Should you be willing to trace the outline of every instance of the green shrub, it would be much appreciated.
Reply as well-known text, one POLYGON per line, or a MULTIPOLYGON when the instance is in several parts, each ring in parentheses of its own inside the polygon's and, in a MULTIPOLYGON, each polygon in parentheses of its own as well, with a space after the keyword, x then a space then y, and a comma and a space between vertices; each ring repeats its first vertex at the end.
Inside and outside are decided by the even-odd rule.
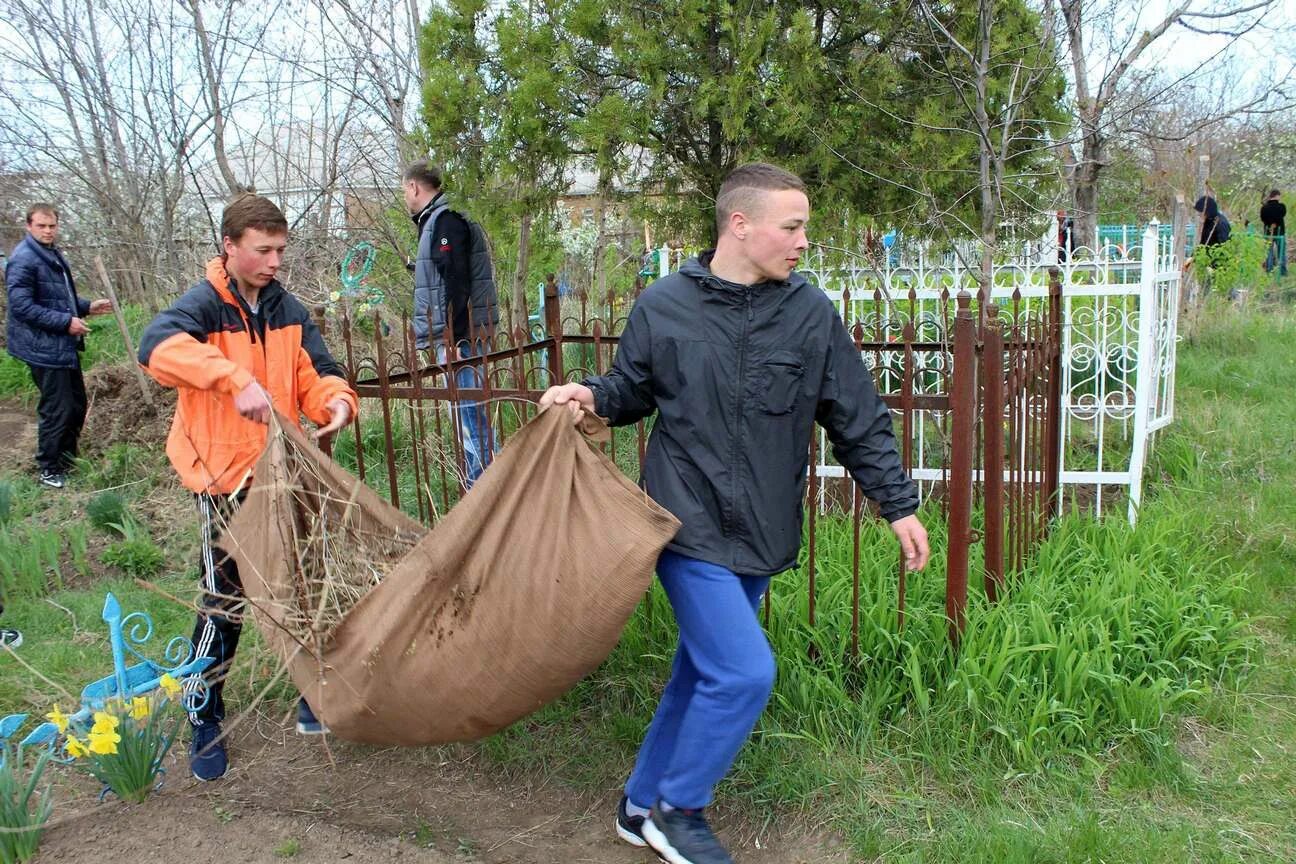
POLYGON ((118 531, 118 526, 126 524, 129 518, 125 498, 121 495, 112 491, 104 491, 95 495, 86 506, 86 512, 87 518, 91 525, 102 531, 118 531))
POLYGON ((1258 284, 1263 276, 1263 268, 1267 247, 1265 238, 1251 234, 1234 233, 1227 242, 1216 246, 1196 248, 1193 253, 1194 267, 1200 267, 1198 278, 1205 280, 1213 291, 1226 294, 1258 284))
POLYGON ((146 530, 129 518, 121 523, 115 523, 111 527, 122 535, 122 540, 109 546, 101 555, 101 562, 116 567, 128 575, 137 578, 149 578, 159 573, 165 560, 163 552, 149 537, 146 530))

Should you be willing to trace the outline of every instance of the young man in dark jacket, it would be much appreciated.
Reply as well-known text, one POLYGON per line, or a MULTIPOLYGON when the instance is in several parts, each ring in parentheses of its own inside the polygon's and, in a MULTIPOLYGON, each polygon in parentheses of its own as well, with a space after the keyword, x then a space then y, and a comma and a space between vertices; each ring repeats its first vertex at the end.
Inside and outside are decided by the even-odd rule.
POLYGON ((11 254, 5 275, 8 298, 7 348, 10 354, 27 363, 41 396, 38 405, 38 443, 36 456, 41 484, 54 488, 64 487, 66 471, 73 466, 87 409, 87 401, 79 355, 84 349, 84 336, 91 331, 84 318, 112 311, 111 300, 101 299, 91 302, 79 298, 69 265, 56 245, 59 215, 53 204, 39 203, 29 208, 26 219, 27 234, 11 254))
POLYGON ((771 576, 795 566, 800 545, 809 445, 815 422, 826 428, 836 456, 891 523, 911 570, 922 569, 928 558, 927 534, 915 514, 919 496, 898 459, 890 415, 832 301, 793 270, 807 245, 808 201, 800 178, 774 166, 757 163, 740 167, 723 182, 716 204, 719 237, 716 250, 704 253, 646 290, 630 314, 610 374, 551 388, 540 403, 596 413, 614 425, 630 424, 658 412, 644 463, 643 484, 649 494, 681 520, 682 528, 659 560, 658 574, 679 623, 680 639, 671 676, 624 791, 615 826, 622 840, 649 847, 670 864, 731 864, 702 814, 765 706, 774 681, 774 661, 756 612, 771 576))
POLYGON ((1280 276, 1286 277, 1288 273, 1286 255, 1285 220, 1286 208, 1280 199, 1280 190, 1272 189, 1260 210, 1260 216, 1267 244, 1265 271, 1270 274, 1277 266, 1280 276))
MULTIPOLYGON (((487 353, 491 332, 499 320, 498 301, 489 249, 482 243, 474 243, 472 225, 459 213, 451 209, 442 187, 441 172, 425 158, 411 163, 402 175, 405 204, 418 230, 417 254, 413 264, 415 284, 413 324, 417 348, 432 351, 439 364, 487 353)), ((463 440, 465 486, 471 486, 489 463, 495 446, 486 410, 473 401, 462 400, 452 406, 463 440)), ((465 366, 456 372, 456 386, 473 389, 482 388, 481 370, 465 366)))

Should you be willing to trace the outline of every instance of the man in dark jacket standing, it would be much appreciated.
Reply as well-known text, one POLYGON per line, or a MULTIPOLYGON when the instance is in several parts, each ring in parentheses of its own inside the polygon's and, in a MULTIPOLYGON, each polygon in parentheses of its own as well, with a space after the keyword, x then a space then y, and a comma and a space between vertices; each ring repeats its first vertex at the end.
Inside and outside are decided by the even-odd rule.
POLYGON ((1260 217, 1267 244, 1265 271, 1270 274, 1277 266, 1280 277, 1286 277, 1288 273, 1286 255, 1285 220, 1286 208, 1280 199, 1280 190, 1273 188, 1260 208, 1260 217))
MULTIPOLYGON (((413 266, 415 283, 413 323, 417 348, 433 351, 438 364, 486 354, 493 329, 499 318, 497 292, 488 248, 481 242, 475 243, 471 224, 459 213, 451 209, 442 187, 441 171, 424 158, 409 164, 402 177, 405 203, 418 230, 418 250, 413 266)), ((495 446, 486 411, 475 402, 462 400, 452 407, 463 439, 465 486, 471 486, 489 463, 495 446)), ((457 387, 477 389, 483 387, 482 371, 471 366, 458 369, 455 379, 457 387)))
POLYGON ((670 864, 732 864, 701 812, 747 739, 773 688, 775 663, 756 612, 771 576, 795 566, 800 546, 809 443, 816 422, 826 429, 836 456, 890 522, 912 571, 925 567, 929 552, 926 532, 916 516, 918 493, 898 458, 890 415, 832 301, 793 270, 805 248, 809 203, 800 178, 772 165, 757 163, 739 167, 724 181, 717 199, 718 245, 646 289, 629 316, 610 374, 547 390, 540 405, 565 405, 577 415, 590 410, 615 425, 630 424, 657 412, 643 468, 645 491, 682 521, 681 529, 658 561, 658 575, 675 612, 681 635, 672 672, 619 805, 616 828, 623 841, 651 848, 670 864))
POLYGON ((26 218, 27 234, 11 254, 5 276, 8 296, 7 348, 10 354, 27 363, 41 395, 38 407, 38 443, 36 456, 41 484, 58 489, 65 485, 65 476, 77 454, 79 437, 85 418, 87 402, 79 355, 84 349, 84 336, 90 332, 84 318, 112 311, 111 300, 101 299, 90 302, 79 298, 68 263, 56 245, 59 215, 53 204, 39 203, 29 208, 26 218))

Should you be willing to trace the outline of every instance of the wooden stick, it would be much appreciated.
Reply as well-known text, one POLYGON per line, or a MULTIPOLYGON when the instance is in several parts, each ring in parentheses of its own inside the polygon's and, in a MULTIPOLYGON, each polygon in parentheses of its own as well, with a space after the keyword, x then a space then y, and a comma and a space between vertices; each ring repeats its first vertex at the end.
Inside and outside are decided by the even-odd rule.
POLYGON ((146 376, 135 359, 135 348, 126 323, 125 318, 102 259, 97 254, 94 258, 95 268, 112 304, 112 309, 128 354, 128 359, 135 373, 144 401, 148 406, 153 407, 154 403, 153 395, 146 376))

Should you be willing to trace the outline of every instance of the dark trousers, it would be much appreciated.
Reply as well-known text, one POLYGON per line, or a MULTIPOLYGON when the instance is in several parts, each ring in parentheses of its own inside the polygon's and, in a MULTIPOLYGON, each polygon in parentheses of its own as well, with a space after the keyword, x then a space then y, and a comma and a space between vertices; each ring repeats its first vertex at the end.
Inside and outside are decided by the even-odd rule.
POLYGON ((75 368, 52 368, 29 366, 34 381, 40 393, 38 408, 38 442, 36 460, 41 471, 48 473, 62 473, 71 467, 78 450, 78 442, 87 411, 87 399, 82 372, 79 365, 75 368))
POLYGON ((223 684, 228 673, 239 641, 246 604, 236 564, 218 544, 223 531, 245 494, 231 495, 214 495, 200 493, 194 496, 200 518, 201 540, 200 569, 203 591, 202 608, 198 615, 192 639, 196 657, 211 657, 214 661, 204 674, 209 694, 206 703, 189 714, 190 722, 196 725, 211 721, 220 722, 224 719, 223 684))

